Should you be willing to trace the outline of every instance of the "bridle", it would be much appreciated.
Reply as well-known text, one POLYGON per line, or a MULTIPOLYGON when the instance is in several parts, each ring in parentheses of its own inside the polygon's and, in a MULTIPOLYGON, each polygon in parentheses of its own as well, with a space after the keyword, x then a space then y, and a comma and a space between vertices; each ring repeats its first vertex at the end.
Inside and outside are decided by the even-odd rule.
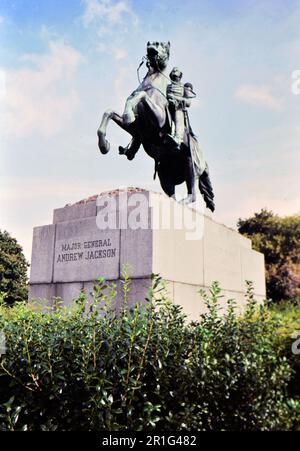
POLYGON ((141 84, 140 74, 140 70, 142 66, 146 63, 147 68, 150 69, 150 67, 154 68, 156 70, 161 74, 167 79, 171 82, 170 78, 163 73, 159 68, 160 64, 165 62, 168 60, 169 56, 165 56, 164 58, 160 57, 158 54, 150 59, 148 56, 143 56, 142 60, 140 64, 137 69, 137 75, 139 83, 141 84), (153 64, 153 59, 155 63, 155 67, 153 64))

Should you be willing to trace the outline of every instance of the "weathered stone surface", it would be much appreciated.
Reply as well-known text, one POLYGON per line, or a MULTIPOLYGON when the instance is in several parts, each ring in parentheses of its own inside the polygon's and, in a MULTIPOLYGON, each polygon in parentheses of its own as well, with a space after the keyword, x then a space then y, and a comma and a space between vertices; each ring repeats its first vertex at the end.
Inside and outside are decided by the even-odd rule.
POLYGON ((223 230, 228 232, 229 234, 233 234, 235 240, 238 245, 244 248, 251 250, 252 248, 252 243, 250 239, 242 235, 235 230, 223 224, 217 222, 209 216, 205 215, 205 222, 207 227, 209 227, 209 223, 211 222, 213 224, 218 224, 223 230))
POLYGON ((128 305, 131 306, 138 302, 142 304, 146 302, 146 298, 148 293, 151 286, 151 279, 149 278, 143 278, 139 279, 133 279, 131 284, 130 287, 130 291, 128 299, 128 305))
POLYGON ((54 250, 55 237, 56 229, 55 225, 46 225, 48 226, 39 227, 35 228, 33 233, 32 256, 31 261, 30 282, 33 284, 52 283, 53 279, 53 272, 54 250))
POLYGON ((242 283, 245 284, 245 281, 252 281, 254 286, 254 290, 257 295, 264 296, 266 295, 266 289, 265 266, 265 262, 264 255, 260 253, 253 250, 241 249, 241 265, 242 279, 242 283))
POLYGON ((30 284, 29 289, 29 301, 48 301, 45 303, 52 307, 53 300, 56 296, 56 288, 55 284, 30 284))
POLYGON ((152 256, 153 238, 153 234, 152 230, 121 230, 121 252, 120 265, 121 273, 125 265, 128 265, 128 273, 130 277, 137 278, 141 278, 150 277, 153 271, 152 256))
POLYGON ((105 226, 109 224, 110 228, 122 229, 125 230, 129 228, 136 230, 136 229, 141 228, 139 229, 151 228, 151 211, 149 208, 149 192, 130 192, 128 193, 121 191, 114 196, 108 195, 99 196, 97 200, 97 222, 100 228, 100 224, 105 226), (108 223, 108 214, 110 219, 108 223))
POLYGON ((246 249, 251 250, 252 250, 252 244, 251 240, 238 233, 235 230, 234 232, 240 239, 240 245, 246 249))
POLYGON ((84 204, 74 205, 54 210, 53 217, 53 224, 57 224, 62 222, 66 222, 74 220, 92 217, 95 217, 97 208, 96 205, 96 201, 95 201, 84 204))
POLYGON ((239 292, 243 291, 241 267, 241 254, 240 238, 238 233, 206 218, 205 217, 204 236, 204 286, 208 287, 215 281, 219 281, 223 289, 239 292))
POLYGON ((167 280, 193 284, 203 284, 203 231, 204 217, 194 210, 181 205, 174 201, 163 196, 151 193, 151 203, 153 211, 153 273, 159 273, 167 280))
POLYGON ((79 282, 84 282, 94 280, 100 277, 104 277, 109 280, 118 279, 119 275, 120 249, 120 230, 105 231, 99 230, 96 224, 96 218, 89 218, 70 222, 57 224, 54 263, 54 283, 79 282))
POLYGON ((175 282, 173 284, 173 301, 174 303, 182 306, 184 312, 188 317, 189 320, 198 320, 201 314, 205 312, 205 305, 198 292, 200 288, 200 286, 175 282))
MULTIPOLYGON (((207 308, 202 297, 199 293, 199 290, 203 290, 208 296, 211 288, 198 285, 184 284, 177 282, 172 282, 173 290, 169 292, 173 292, 172 299, 174 303, 182 306, 184 312, 187 316, 189 321, 196 321, 200 319, 200 315, 207 313, 207 308)), ((225 313, 228 307, 228 301, 234 299, 236 303, 238 311, 242 312, 246 306, 246 292, 241 292, 226 290, 222 289, 222 298, 219 299, 219 304, 220 311, 225 313)), ((265 296, 260 295, 256 295, 255 298, 259 303, 265 300, 265 296)))
POLYGON ((163 231, 154 231, 153 270, 154 273, 158 273, 167 280, 181 282, 191 284, 204 284, 203 256, 203 239, 192 241, 186 240, 186 232, 182 230, 174 231, 163 231))
POLYGON ((63 301, 64 305, 67 305, 72 304, 73 301, 78 297, 80 293, 83 288, 84 283, 64 283, 62 284, 56 284, 56 297, 61 298, 63 301))
MULTIPOLYGON (((136 304, 137 302, 142 303, 144 302, 148 292, 151 285, 151 279, 147 278, 142 278, 140 279, 132 279, 130 282, 130 290, 128 294, 127 303, 130 306, 136 304)), ((119 279, 114 281, 110 281, 110 283, 115 283, 117 293, 112 305, 116 310, 118 312, 119 312, 124 302, 124 292, 122 288, 122 284, 119 279)), ((88 298, 88 305, 90 305, 93 300, 93 294, 94 282, 88 282, 84 284, 84 290, 88 298)), ((103 291, 105 295, 109 295, 110 288, 103 291)))

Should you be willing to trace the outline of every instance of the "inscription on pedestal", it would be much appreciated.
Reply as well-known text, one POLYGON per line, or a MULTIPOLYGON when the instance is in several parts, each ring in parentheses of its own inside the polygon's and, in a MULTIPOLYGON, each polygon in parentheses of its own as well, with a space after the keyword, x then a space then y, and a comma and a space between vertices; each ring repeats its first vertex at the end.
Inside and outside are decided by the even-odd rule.
POLYGON ((56 263, 63 263, 87 260, 91 260, 111 258, 115 258, 117 255, 117 249, 115 246, 113 249, 113 244, 110 238, 102 240, 81 242, 77 243, 65 243, 61 245, 61 254, 58 255, 56 263))
POLYGON ((119 275, 120 251, 120 230, 103 231, 98 229, 94 218, 91 218, 70 223, 63 223, 57 224, 57 230, 55 247, 54 266, 54 282, 83 282, 92 280, 100 277, 104 277, 110 280, 118 279, 119 275))

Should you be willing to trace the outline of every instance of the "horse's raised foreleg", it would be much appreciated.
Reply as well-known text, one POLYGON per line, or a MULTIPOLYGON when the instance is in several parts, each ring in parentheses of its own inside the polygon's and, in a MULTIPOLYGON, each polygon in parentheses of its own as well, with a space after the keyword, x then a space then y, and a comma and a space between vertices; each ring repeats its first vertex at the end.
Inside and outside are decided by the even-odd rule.
POLYGON ((102 154, 106 154, 108 153, 110 149, 110 145, 108 141, 106 140, 106 136, 108 124, 114 114, 115 114, 113 110, 107 110, 103 115, 102 120, 97 132, 98 138, 98 146, 102 154))
POLYGON ((108 153, 110 149, 110 145, 106 138, 107 128, 110 121, 111 120, 112 120, 124 130, 131 134, 132 134, 132 130, 131 127, 125 124, 122 116, 112 110, 107 110, 104 114, 100 125, 97 132, 98 138, 98 144, 100 151, 104 154, 108 153))

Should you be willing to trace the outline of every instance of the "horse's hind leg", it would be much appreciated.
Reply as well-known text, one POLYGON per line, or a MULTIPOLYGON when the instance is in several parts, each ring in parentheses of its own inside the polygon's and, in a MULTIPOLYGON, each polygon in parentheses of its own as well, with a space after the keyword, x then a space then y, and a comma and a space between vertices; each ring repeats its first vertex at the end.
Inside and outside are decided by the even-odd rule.
POLYGON ((163 175, 159 173, 159 177, 161 185, 162 188, 166 195, 174 199, 176 199, 175 192, 175 187, 174 183, 169 180, 168 178, 163 175))
POLYGON ((190 204, 195 202, 196 200, 196 191, 195 187, 196 183, 196 177, 194 165, 193 161, 191 156, 187 156, 185 164, 185 178, 187 187, 188 195, 188 196, 180 202, 183 204, 190 204))
POLYGON ((196 192, 195 188, 196 178, 195 172, 194 163, 191 156, 188 156, 186 163, 186 182, 187 186, 188 194, 191 198, 193 203, 196 199, 196 192))

